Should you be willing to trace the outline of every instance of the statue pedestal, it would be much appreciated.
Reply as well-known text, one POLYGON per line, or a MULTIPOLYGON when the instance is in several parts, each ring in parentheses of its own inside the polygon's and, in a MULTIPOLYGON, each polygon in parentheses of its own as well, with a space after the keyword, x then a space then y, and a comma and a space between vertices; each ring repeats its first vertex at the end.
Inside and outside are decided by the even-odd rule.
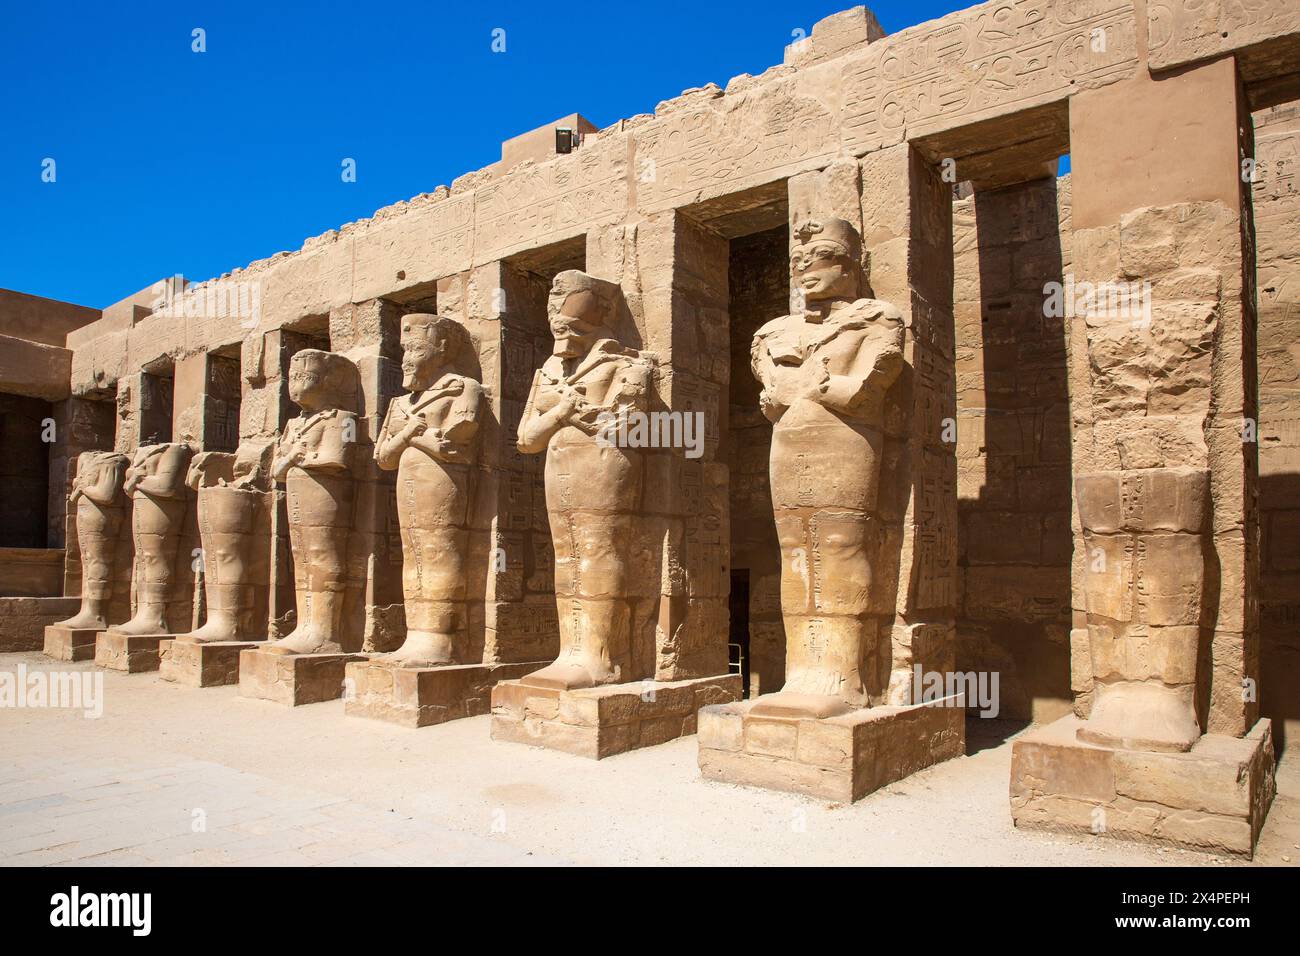
POLYGON ((98 632, 94 653, 94 662, 98 666, 130 673, 157 671, 159 667, 159 644, 173 635, 126 635, 110 630, 98 632))
POLYGON ((239 683, 240 655, 243 650, 258 648, 258 642, 223 641, 217 642, 195 642, 182 635, 165 638, 159 646, 160 660, 159 671, 162 679, 198 688, 230 685, 239 683))
POLYGON ((239 696, 263 699, 288 706, 296 706, 338 699, 344 695, 345 668, 348 663, 367 660, 366 655, 357 653, 295 654, 276 653, 265 648, 253 647, 239 652, 239 696))
POLYGON ((649 680, 568 691, 535 687, 514 680, 498 683, 491 693, 492 714, 491 735, 493 739, 545 747, 595 759, 657 744, 696 732, 696 716, 702 706, 736 700, 741 696, 742 684, 739 674, 666 682, 649 680))
POLYGON ((1072 714, 1021 736, 1013 745, 1010 794, 1012 820, 1016 826, 1165 844, 1196 850, 1250 856, 1276 790, 1270 720, 1261 718, 1244 738, 1211 734, 1202 736, 1188 753, 1167 753, 1115 750, 1077 740, 1076 731, 1084 721, 1072 714))
POLYGON ((56 660, 67 661, 86 661, 95 659, 96 638, 100 632, 96 629, 69 628, 51 625, 44 628, 44 654, 56 660))
POLYGON ((699 764, 703 777, 716 781, 787 791, 848 804, 880 788, 930 766, 965 754, 965 709, 937 703, 911 706, 878 706, 823 719, 750 715, 755 699, 743 702, 703 708, 699 716, 699 764))
POLYGON ((405 667, 377 659, 348 663, 345 677, 349 692, 344 696, 346 715, 382 720, 412 728, 423 727, 461 718, 490 713, 492 689, 501 681, 516 679, 541 668, 546 662, 450 665, 426 667, 405 667))

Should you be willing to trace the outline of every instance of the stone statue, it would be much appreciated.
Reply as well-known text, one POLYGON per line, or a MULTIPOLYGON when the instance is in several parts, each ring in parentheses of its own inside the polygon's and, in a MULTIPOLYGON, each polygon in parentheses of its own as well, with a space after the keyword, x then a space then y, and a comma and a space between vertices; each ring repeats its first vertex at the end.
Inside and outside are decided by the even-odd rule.
POLYGON ((403 552, 403 586, 407 632, 404 644, 385 659, 414 667, 464 662, 467 638, 467 568, 472 472, 476 459, 482 388, 479 382, 452 370, 469 345, 464 329, 450 318, 426 314, 407 314, 401 321, 403 385, 411 394, 392 399, 375 446, 374 456, 381 469, 398 471, 396 493, 403 552))
POLYGON ((283 654, 336 653, 341 651, 340 634, 346 575, 346 552, 353 518, 354 482, 351 468, 357 436, 357 415, 341 407, 355 392, 355 366, 343 355, 305 348, 292 356, 289 373, 289 396, 301 409, 301 414, 288 423, 278 443, 272 467, 272 479, 286 484, 288 519, 294 567, 296 602, 296 627, 290 634, 268 646, 268 650, 283 654))
POLYGON ((1089 718, 1076 733, 1081 740, 1114 748, 1171 752, 1187 752, 1201 735, 1195 703, 1210 505, 1209 472, 1189 466, 1170 466, 1090 473, 1076 478, 1076 494, 1085 543, 1084 595, 1095 696, 1089 718))
POLYGON ((781 692, 757 699, 752 714, 825 717, 870 705, 871 681, 866 677, 879 667, 878 616, 893 612, 893 607, 872 607, 872 571, 879 566, 880 520, 876 513, 883 446, 883 398, 903 367, 903 324, 899 311, 887 302, 859 298, 860 242, 856 229, 842 219, 804 221, 794 231, 790 273, 803 310, 770 321, 758 330, 752 343, 752 368, 761 385, 760 408, 773 425, 770 459, 771 494, 782 557, 782 608, 787 641, 786 682, 781 692))
POLYGON ((628 553, 641 500, 643 462, 637 450, 624 447, 607 429, 608 419, 646 411, 652 372, 649 357, 620 343, 612 330, 621 292, 616 284, 571 269, 555 276, 548 303, 549 322, 555 338, 554 353, 535 374, 518 430, 518 450, 529 455, 545 451, 545 491, 555 555, 555 581, 561 648, 556 662, 520 680, 525 685, 571 690, 631 679, 631 613, 628 553))
POLYGON ((124 490, 133 499, 133 532, 135 551, 136 610, 130 621, 110 628, 116 633, 131 636, 145 636, 168 633, 168 608, 173 599, 178 550, 188 504, 188 492, 184 481, 193 450, 185 441, 144 445, 137 449, 126 472, 124 490))
POLYGON ((123 485, 128 459, 124 454, 89 450, 80 454, 69 502, 69 507, 75 507, 78 543, 82 568, 81 593, 82 603, 78 614, 54 626, 71 629, 103 630, 108 627, 107 617, 114 584, 114 560, 125 503, 123 485))
POLYGON ((201 452, 194 457, 185 483, 197 493, 197 510, 204 569, 204 588, 207 618, 204 625, 184 637, 194 643, 260 640, 264 637, 264 626, 253 619, 255 605, 253 571, 263 478, 259 462, 241 462, 236 454, 217 452, 201 452))

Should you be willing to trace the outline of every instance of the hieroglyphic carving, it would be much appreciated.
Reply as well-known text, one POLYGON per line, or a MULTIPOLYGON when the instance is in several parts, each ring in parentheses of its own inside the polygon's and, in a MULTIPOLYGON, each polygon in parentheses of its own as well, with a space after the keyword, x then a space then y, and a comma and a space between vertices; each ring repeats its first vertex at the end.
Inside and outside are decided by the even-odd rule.
POLYGON ((1155 0, 1150 0, 1148 7, 1149 61, 1151 69, 1160 70, 1216 56, 1260 42, 1300 31, 1300 6, 1291 0, 1155 0))
POLYGON ((688 194, 695 201, 738 191, 749 185, 769 181, 800 168, 810 168, 836 152, 835 119, 831 107, 819 98, 800 91, 796 83, 789 82, 719 98, 702 107, 671 113, 636 133, 637 159, 637 205, 644 213, 679 205, 688 194))
POLYGON ((843 65, 844 107, 841 116, 844 146, 858 154, 910 138, 1059 99, 1081 86, 1112 81, 1131 74, 1136 62, 1136 37, 1133 4, 1124 0, 996 0, 949 17, 935 25, 921 25, 875 43, 843 65))
POLYGON ((581 150, 533 167, 516 168, 510 175, 479 187, 475 194, 475 262, 484 263, 499 259, 513 252, 582 233, 590 223, 622 215, 627 208, 626 139, 620 135, 586 144, 581 150))

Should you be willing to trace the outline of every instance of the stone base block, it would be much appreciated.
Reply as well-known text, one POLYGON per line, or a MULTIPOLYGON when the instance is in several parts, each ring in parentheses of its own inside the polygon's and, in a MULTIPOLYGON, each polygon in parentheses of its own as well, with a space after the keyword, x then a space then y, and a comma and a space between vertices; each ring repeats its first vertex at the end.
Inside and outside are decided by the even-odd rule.
POLYGON ((338 699, 344 695, 345 667, 350 663, 367 660, 365 654, 338 653, 293 655, 276 653, 263 648, 252 647, 239 652, 239 692, 241 696, 264 699, 288 706, 296 706, 338 699))
POLYGON ((699 764, 703 777, 718 781, 792 792, 846 804, 925 768, 965 753, 965 709, 940 702, 914 706, 880 706, 822 719, 750 715, 754 700, 704 708, 699 715, 699 764))
POLYGON ((50 625, 44 629, 44 654, 56 660, 67 661, 86 661, 95 659, 96 639, 100 632, 95 629, 75 629, 50 625))
POLYGON ((1276 789, 1270 720, 1262 718, 1245 738, 1205 734, 1188 753, 1161 753, 1117 750, 1079 741, 1075 733, 1083 721, 1072 714, 1019 738, 1013 745, 1010 796, 1012 819, 1017 826, 1166 844, 1196 850, 1251 856, 1276 789))
POLYGON ((739 674, 712 677, 668 682, 645 681, 566 691, 529 686, 513 680, 499 683, 492 690, 491 738, 550 748, 595 759, 654 745, 696 732, 696 715, 702 706, 737 700, 743 691, 739 674))
POLYGON ((180 636, 163 640, 160 644, 160 675, 163 679, 188 686, 200 688, 239 684, 240 655, 243 650, 258 648, 257 642, 195 642, 180 636))
POLYGON ((95 645, 94 662, 98 666, 130 673, 157 671, 160 663, 159 647, 161 641, 173 635, 125 635, 109 629, 98 633, 95 645))
POLYGON ((465 717, 487 714, 490 710, 492 689, 499 681, 516 679, 541 668, 548 662, 500 664, 452 665, 433 667, 401 667, 378 659, 349 663, 346 668, 345 711, 347 715, 382 720, 412 728, 428 726, 465 717))
POLYGON ((0 652, 34 651, 42 649, 45 630, 56 622, 67 619, 76 614, 80 607, 80 597, 32 597, 0 597, 0 652))

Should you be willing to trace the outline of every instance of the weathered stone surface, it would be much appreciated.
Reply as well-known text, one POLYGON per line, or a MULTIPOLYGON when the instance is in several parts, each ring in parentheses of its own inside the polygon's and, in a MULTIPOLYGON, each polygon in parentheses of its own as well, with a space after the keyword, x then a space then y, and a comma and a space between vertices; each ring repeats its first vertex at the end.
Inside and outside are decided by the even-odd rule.
POLYGON ((86 629, 72 629, 57 624, 47 626, 44 631, 43 653, 56 660, 71 661, 93 660, 95 656, 96 642, 99 631, 92 628, 86 629))
POLYGON ((1244 739, 1207 733, 1186 753, 1133 752, 1094 745, 1079 739, 1080 719, 1069 715, 1018 738, 1013 747, 1010 808, 1016 826, 1169 844, 1205 851, 1252 856, 1258 834, 1275 793, 1273 745, 1269 720, 1261 720, 1244 739))
POLYGON ((552 748, 595 760, 695 733, 697 712, 704 706, 738 700, 742 682, 738 675, 723 676, 666 682, 651 680, 628 684, 613 684, 569 690, 534 686, 517 679, 500 682, 492 689, 492 739, 552 748))
POLYGON ((296 706, 338 699, 345 693, 345 670, 349 663, 366 660, 366 655, 337 653, 282 653, 268 647, 252 647, 240 651, 238 684, 240 696, 262 699, 287 706, 296 706))
POLYGON ((346 714, 393 723, 412 728, 428 726, 466 717, 490 713, 492 689, 500 682, 519 678, 539 667, 538 663, 488 664, 448 664, 437 666, 414 666, 390 660, 386 656, 366 661, 349 663, 346 668, 344 698, 346 714))
POLYGON ((756 713, 757 700, 706 707, 699 713, 699 766, 705 779, 800 793, 826 800, 848 803, 936 763, 965 754, 965 709, 943 703, 901 707, 884 706, 861 709, 826 718, 770 717, 756 713))
POLYGON ((241 651, 258 648, 257 642, 237 641, 196 641, 190 634, 162 640, 159 645, 159 672, 162 679, 187 686, 199 688, 239 684, 241 651))
POLYGON ((138 673, 159 670, 161 642, 173 635, 159 634, 141 635, 124 633, 110 629, 97 634, 93 659, 97 666, 129 673, 138 673))
POLYGON ((79 602, 74 598, 52 597, 0 597, 0 652, 41 650, 46 641, 46 633, 52 625, 76 607, 79 602))

